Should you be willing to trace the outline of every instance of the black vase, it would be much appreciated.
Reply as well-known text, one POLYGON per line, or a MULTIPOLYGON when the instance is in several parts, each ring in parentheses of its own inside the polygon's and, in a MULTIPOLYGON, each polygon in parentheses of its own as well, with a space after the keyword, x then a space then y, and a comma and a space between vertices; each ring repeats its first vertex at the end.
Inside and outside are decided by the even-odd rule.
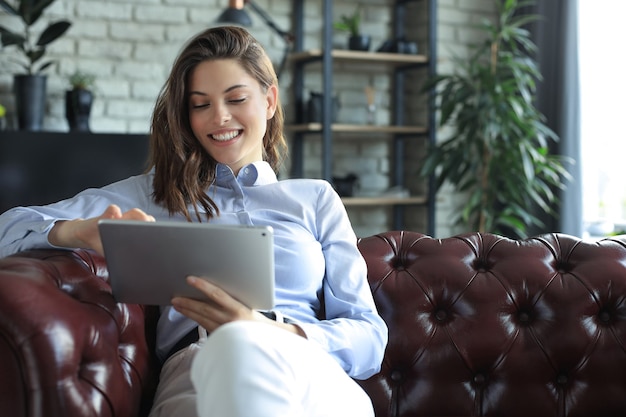
POLYGON ((83 89, 74 89, 66 92, 66 117, 71 131, 77 131, 90 132, 89 120, 93 99, 93 95, 91 91, 83 89))
POLYGON ((358 35, 356 36, 350 36, 348 39, 348 47, 350 50, 365 51, 369 51, 371 42, 371 37, 366 35, 358 35))
POLYGON ((38 131, 42 130, 45 112, 46 100, 46 86, 47 76, 42 74, 36 74, 32 75, 14 75, 14 91, 18 126, 19 130, 38 131))
MULTIPOLYGON (((324 97, 322 93, 310 92, 310 97, 307 104, 307 109, 306 122, 311 123, 321 123, 323 118, 322 114, 322 110, 324 97)), ((337 96, 333 96, 332 101, 332 123, 336 123, 338 119, 338 114, 340 109, 340 105, 339 100, 337 96)))

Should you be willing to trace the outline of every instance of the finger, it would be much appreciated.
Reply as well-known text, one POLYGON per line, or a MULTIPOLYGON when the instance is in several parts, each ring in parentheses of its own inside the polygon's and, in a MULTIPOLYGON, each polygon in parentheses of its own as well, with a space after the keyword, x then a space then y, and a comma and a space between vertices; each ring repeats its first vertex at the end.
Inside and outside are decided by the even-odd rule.
POLYGON ((145 213, 145 212, 138 208, 134 208, 132 209, 127 211, 121 215, 121 219, 136 220, 154 222, 155 218, 152 216, 145 213))
POLYGON ((254 318, 253 311, 243 304, 234 298, 228 293, 218 286, 205 279, 190 275, 187 279, 187 283, 195 288, 205 295, 206 299, 202 301, 197 312, 202 315, 205 314, 212 317, 216 321, 223 323, 236 320, 245 319, 249 320, 254 318))
POLYGON ((221 313, 228 312, 228 300, 232 298, 218 286, 204 279, 190 276, 186 280, 188 284, 201 292, 206 297, 200 300, 184 297, 176 297, 178 306, 179 305, 186 310, 197 312, 199 314, 203 314, 215 316, 221 313))
POLYGON ((117 219, 122 217, 122 213, 120 207, 114 204, 108 206, 104 212, 100 217, 100 218, 105 219, 117 219))
POLYGON ((221 288, 208 280, 194 276, 189 276, 187 279, 188 284, 199 290, 201 292, 206 296, 209 302, 219 307, 223 311, 227 312, 232 315, 237 315, 247 317, 252 314, 250 309, 221 288))
POLYGON ((171 302, 174 308, 181 313, 191 318, 197 319, 198 318, 205 318, 212 321, 219 321, 223 319, 220 311, 217 307, 200 301, 184 297, 174 297, 171 302))
POLYGON ((195 276, 189 276, 185 279, 189 285, 197 289, 207 296, 211 300, 222 300, 225 298, 230 298, 230 295, 224 291, 218 286, 205 279, 200 278, 195 276))
POLYGON ((183 297, 176 297, 172 299, 172 305, 176 311, 194 321, 209 331, 209 332, 214 330, 221 325, 230 321, 231 321, 231 317, 223 312, 219 307, 203 302, 183 297))

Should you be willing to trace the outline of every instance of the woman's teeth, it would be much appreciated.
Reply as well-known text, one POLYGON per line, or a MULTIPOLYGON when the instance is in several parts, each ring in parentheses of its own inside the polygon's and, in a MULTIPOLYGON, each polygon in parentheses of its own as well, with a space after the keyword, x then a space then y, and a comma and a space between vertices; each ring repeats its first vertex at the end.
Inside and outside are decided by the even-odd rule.
POLYGON ((222 134, 211 135, 214 140, 223 141, 231 140, 232 139, 239 135, 239 131, 229 131, 231 132, 220 133, 222 134))

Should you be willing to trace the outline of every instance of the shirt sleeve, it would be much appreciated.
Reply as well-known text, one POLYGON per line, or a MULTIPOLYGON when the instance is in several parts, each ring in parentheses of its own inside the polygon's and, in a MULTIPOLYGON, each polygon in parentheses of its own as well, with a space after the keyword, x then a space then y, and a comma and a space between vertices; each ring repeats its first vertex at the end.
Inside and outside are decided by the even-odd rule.
POLYGON ((71 198, 48 205, 12 208, 0 215, 0 258, 28 249, 51 248, 55 247, 48 242, 48 234, 56 221, 99 216, 111 204, 118 204, 124 211, 136 207, 149 211, 153 204, 150 195, 151 185, 148 174, 134 177, 97 189, 88 189, 71 198))
POLYGON ((350 376, 357 379, 365 379, 379 372, 388 338, 388 328, 377 311, 367 279, 367 266, 357 246, 357 240, 341 200, 329 184, 323 191, 320 197, 317 211, 318 225, 318 236, 326 262, 326 268, 323 288, 324 304, 326 319, 315 323, 305 323, 299 324, 309 339, 319 344, 336 359, 350 376))

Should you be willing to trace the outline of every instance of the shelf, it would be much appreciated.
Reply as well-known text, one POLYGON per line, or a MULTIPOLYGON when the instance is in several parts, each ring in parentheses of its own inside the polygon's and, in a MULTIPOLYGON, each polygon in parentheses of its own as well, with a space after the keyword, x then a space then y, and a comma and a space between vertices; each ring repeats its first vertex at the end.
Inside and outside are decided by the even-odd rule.
MULTIPOLYGON (((400 126, 374 125, 342 124, 331 124, 331 132, 354 133, 378 133, 401 134, 410 134, 423 135, 428 133, 428 129, 422 126, 400 126)), ((293 132, 321 132, 322 128, 322 123, 307 123, 305 124, 286 125, 286 129, 293 132)))
MULTIPOLYGON (((334 46, 333 17, 333 0, 320 0, 322 29, 320 42, 305 48, 307 34, 305 30, 306 0, 294 0, 293 30, 295 51, 288 54, 287 59, 293 70, 292 86, 294 102, 297 106, 293 120, 285 125, 285 130, 292 140, 291 147, 292 152, 291 177, 296 178, 305 177, 304 167, 310 156, 317 159, 317 150, 305 145, 307 140, 319 141, 320 177, 332 182, 334 170, 344 171, 335 166, 334 146, 341 141, 340 151, 346 153, 354 146, 357 160, 361 153, 369 152, 369 143, 386 148, 385 152, 376 153, 376 157, 388 162, 390 170, 376 170, 388 183, 405 189, 407 179, 405 166, 410 158, 417 158, 426 152, 430 143, 435 143, 434 101, 425 94, 417 94, 414 90, 434 73, 436 60, 436 0, 425 0, 428 16, 427 33, 423 33, 422 26, 413 28, 415 19, 421 21, 425 11, 423 7, 407 8, 408 0, 390 0, 384 4, 390 6, 389 36, 393 39, 414 39, 421 45, 420 54, 368 51, 357 51, 334 46), (358 108, 356 100, 352 101, 354 109, 349 118, 335 122, 336 109, 333 100, 328 100, 334 91, 341 91, 346 87, 356 92, 357 86, 373 83, 388 95, 386 113, 378 115, 382 124, 369 124, 358 108), (318 88, 325 99, 315 108, 317 117, 308 117, 308 103, 304 97, 306 89, 318 88)), ((419 210, 419 219, 406 219, 421 225, 427 224, 429 233, 433 233, 433 210, 435 198, 433 190, 427 187, 425 192, 415 196, 395 192, 365 193, 342 198, 343 204, 352 209, 375 210, 392 223, 394 229, 403 229, 405 221, 405 212, 417 206, 426 210, 419 210)), ((341 163, 349 165, 342 153, 341 163)), ((360 222, 366 221, 366 217, 356 216, 360 222)), ((366 103, 362 99, 360 107, 366 103)), ((370 167, 358 167, 365 170, 370 167)))
POLYGON ((342 201, 345 206, 378 206, 401 205, 421 205, 427 203, 427 198, 422 196, 404 197, 386 197, 342 197, 342 201))
MULTIPOLYGON (((426 55, 373 52, 369 52, 335 49, 329 52, 334 59, 345 61, 377 63, 391 65, 419 65, 428 63, 428 58, 426 55)), ((290 54, 289 59, 295 62, 316 60, 322 58, 324 52, 320 49, 313 49, 309 50, 290 54)))

